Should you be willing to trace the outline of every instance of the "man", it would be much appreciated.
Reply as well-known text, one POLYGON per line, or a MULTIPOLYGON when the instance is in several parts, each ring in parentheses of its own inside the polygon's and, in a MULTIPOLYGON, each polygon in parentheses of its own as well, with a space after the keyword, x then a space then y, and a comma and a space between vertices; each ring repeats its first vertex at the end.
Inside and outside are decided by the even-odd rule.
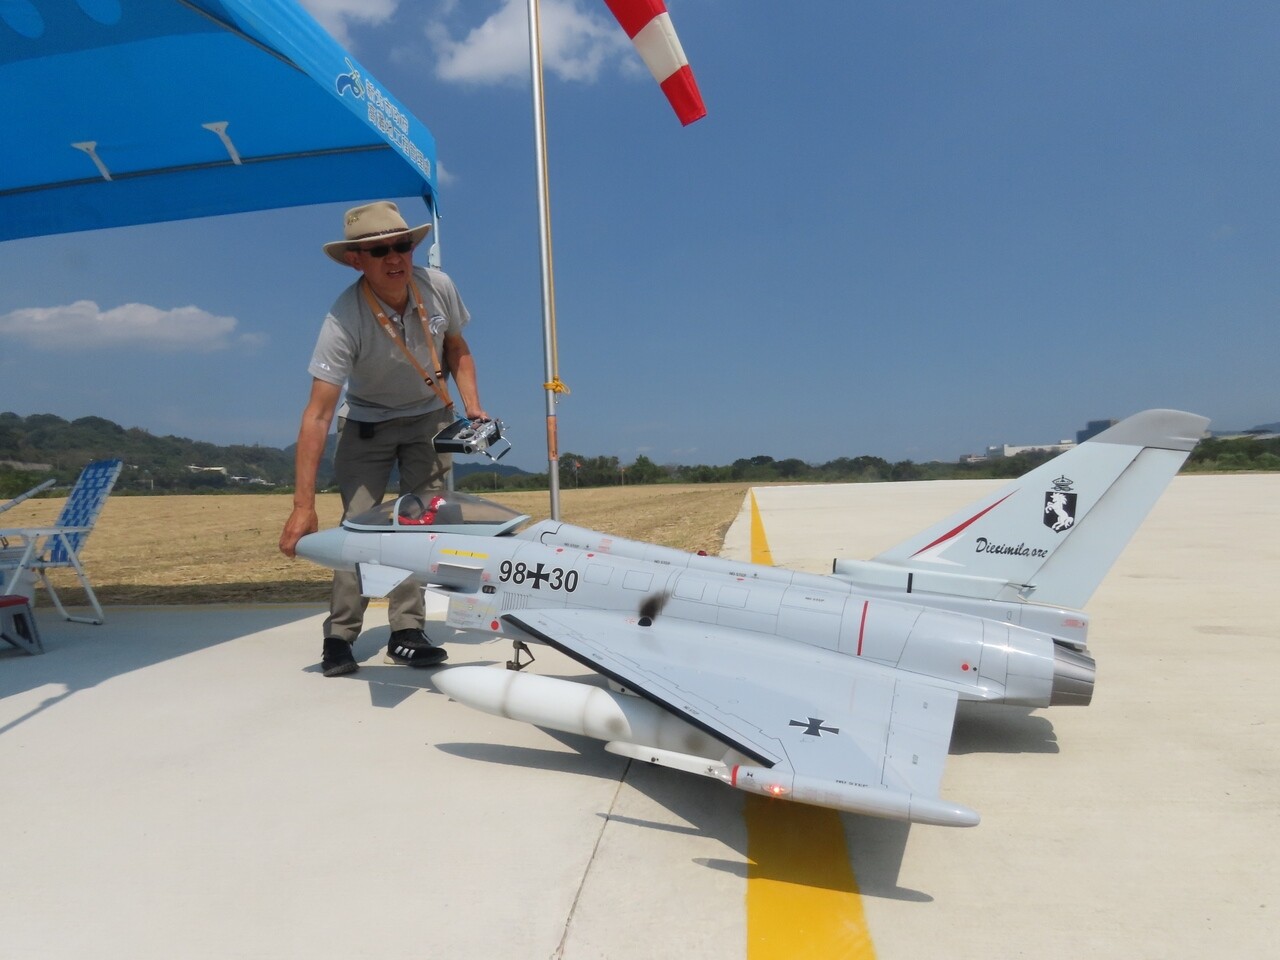
MULTIPOLYGON (((294 503, 280 540, 280 551, 293 558, 299 538, 318 529, 315 501, 316 474, 335 411, 338 416, 335 474, 346 516, 358 515, 382 502, 393 466, 398 466, 400 495, 443 489, 452 457, 435 452, 431 438, 456 419, 445 377, 453 375, 468 419, 489 419, 480 402, 474 361, 461 330, 471 319, 452 281, 438 269, 413 266, 413 251, 431 229, 429 224, 410 229, 393 202, 381 201, 346 211, 344 239, 323 245, 326 255, 362 275, 337 298, 325 319, 309 367, 313 381, 298 435, 294 503), (337 409, 345 383, 347 399, 337 409)), ((355 573, 334 573, 330 615, 324 625, 322 668, 325 676, 345 675, 359 669, 351 648, 361 629, 367 604, 355 573)), ((446 660, 447 652, 429 643, 423 631, 424 605, 421 588, 407 580, 388 595, 391 634, 385 662, 426 667, 446 660)))

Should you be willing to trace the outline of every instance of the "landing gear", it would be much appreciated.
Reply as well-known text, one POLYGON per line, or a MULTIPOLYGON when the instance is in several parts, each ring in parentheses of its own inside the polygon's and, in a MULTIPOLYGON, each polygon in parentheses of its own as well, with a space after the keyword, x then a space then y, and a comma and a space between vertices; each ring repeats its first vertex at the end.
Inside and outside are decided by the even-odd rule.
POLYGON ((506 668, 510 670, 519 671, 531 663, 536 659, 525 642, 517 639, 512 641, 514 649, 514 658, 506 662, 506 668), (526 655, 528 659, 521 661, 521 654, 526 655))

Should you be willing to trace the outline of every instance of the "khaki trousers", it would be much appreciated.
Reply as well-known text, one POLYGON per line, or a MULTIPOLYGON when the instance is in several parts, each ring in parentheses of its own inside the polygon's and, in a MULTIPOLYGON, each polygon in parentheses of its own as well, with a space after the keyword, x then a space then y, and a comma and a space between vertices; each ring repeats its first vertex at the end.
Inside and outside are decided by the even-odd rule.
MULTIPOLYGON (((339 486, 344 510, 343 519, 365 512, 383 501, 394 467, 399 467, 399 496, 412 493, 419 495, 445 489, 452 455, 435 453, 431 438, 455 419, 451 410, 441 410, 419 416, 394 419, 374 425, 373 437, 360 437, 360 423, 339 418, 335 462, 335 478, 339 486)), ((330 613, 324 625, 324 636, 353 642, 360 633, 369 599, 361 595, 356 573, 336 571, 333 578, 330 613)), ((391 630, 420 629, 425 619, 422 586, 407 580, 388 595, 388 618, 391 630)))

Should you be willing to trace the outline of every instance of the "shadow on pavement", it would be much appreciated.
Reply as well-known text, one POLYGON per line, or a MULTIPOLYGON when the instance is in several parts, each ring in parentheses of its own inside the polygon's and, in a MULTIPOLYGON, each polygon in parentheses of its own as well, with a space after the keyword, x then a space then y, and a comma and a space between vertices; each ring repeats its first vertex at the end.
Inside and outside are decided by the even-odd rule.
POLYGON ((216 606, 170 607, 107 607, 105 624, 95 625, 68 622, 43 609, 38 615, 45 653, 34 656, 10 647, 0 653, 0 701, 45 687, 62 688, 0 723, 0 735, 67 700, 76 693, 94 687, 110 679, 207 648, 323 613, 324 608, 318 605, 266 604, 257 606, 228 608, 216 606))

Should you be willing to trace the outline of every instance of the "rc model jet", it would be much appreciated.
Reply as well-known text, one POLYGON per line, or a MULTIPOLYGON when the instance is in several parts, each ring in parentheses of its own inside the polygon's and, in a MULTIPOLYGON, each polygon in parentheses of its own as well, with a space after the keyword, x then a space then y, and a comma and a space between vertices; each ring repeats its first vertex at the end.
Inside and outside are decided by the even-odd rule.
POLYGON ((519 529, 529 518, 489 501, 453 492, 432 497, 405 496, 299 541, 297 553, 329 568, 358 572, 366 596, 381 596, 408 579, 448 598, 447 624, 456 629, 515 641, 509 669, 463 665, 435 673, 439 690, 479 710, 606 741, 606 751, 719 779, 739 789, 856 813, 938 825, 975 826, 978 813, 939 796, 958 700, 1044 707, 1091 702, 1096 665, 1087 648, 1088 617, 1080 611, 1204 432, 1207 419, 1178 411, 1148 410, 1123 421, 870 561, 837 559, 828 577, 683 552, 547 520, 519 529), (608 687, 524 672, 529 643, 549 644, 608 679, 608 687))

